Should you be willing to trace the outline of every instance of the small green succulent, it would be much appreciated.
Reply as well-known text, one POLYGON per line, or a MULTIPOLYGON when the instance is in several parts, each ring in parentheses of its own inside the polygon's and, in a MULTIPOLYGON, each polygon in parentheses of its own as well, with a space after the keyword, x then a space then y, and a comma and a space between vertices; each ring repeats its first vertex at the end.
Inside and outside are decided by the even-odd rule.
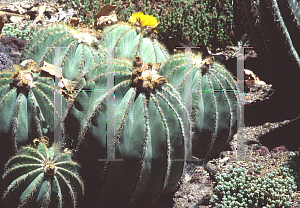
POLYGON ((7 24, 5 27, 3 27, 1 34, 5 37, 9 37, 11 36, 19 38, 25 40, 30 40, 32 35, 35 33, 36 29, 29 27, 30 23, 29 21, 25 21, 24 25, 25 26, 21 27, 16 23, 7 24))
POLYGON ((248 207, 246 208, 263 207, 291 207, 292 203, 292 199, 296 196, 292 193, 298 189, 294 179, 293 170, 287 167, 282 163, 279 171, 274 171, 264 178, 260 176, 258 177, 254 174, 261 174, 262 165, 254 163, 252 165, 252 174, 250 174, 250 168, 246 169, 246 166, 239 168, 235 168, 236 164, 229 168, 226 173, 220 174, 217 178, 218 181, 214 191, 213 199, 214 198, 216 207, 228 208, 239 207, 248 207))
POLYGON ((171 1, 168 5, 166 3, 154 6, 150 1, 143 0, 136 5, 133 0, 125 2, 120 0, 104 0, 95 2, 87 0, 75 0, 77 1, 66 0, 66 6, 70 8, 74 8, 78 10, 79 16, 87 25, 93 25, 94 17, 97 14, 101 7, 107 4, 116 5, 116 14, 121 21, 127 22, 133 13, 137 12, 141 12, 145 14, 152 15, 157 18, 160 23, 157 28, 158 33, 165 37, 173 35, 181 42, 187 42, 196 45, 204 44, 210 47, 222 47, 231 43, 230 37, 233 33, 234 26, 232 23, 233 18, 232 5, 232 1, 226 0, 221 1, 213 0, 215 1, 202 0, 198 1, 176 0, 171 1))

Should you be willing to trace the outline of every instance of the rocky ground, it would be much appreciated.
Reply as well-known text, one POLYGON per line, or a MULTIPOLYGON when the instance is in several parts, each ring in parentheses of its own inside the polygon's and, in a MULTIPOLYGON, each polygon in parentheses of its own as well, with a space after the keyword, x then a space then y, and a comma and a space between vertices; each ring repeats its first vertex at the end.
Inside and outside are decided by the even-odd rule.
MULTIPOLYGON (((259 138, 264 135, 293 121, 290 120, 284 120, 286 121, 272 123, 268 122, 258 126, 246 126, 244 129, 244 134, 243 139, 245 143, 244 152, 244 159, 239 159, 236 149, 238 141, 237 140, 237 134, 235 134, 230 146, 230 150, 224 151, 221 153, 219 158, 216 158, 208 162, 208 164, 214 172, 218 175, 224 172, 236 162, 237 167, 242 167, 245 163, 249 166, 253 163, 260 163, 263 167, 262 174, 257 177, 263 177, 271 172, 271 171, 279 169, 281 162, 288 162, 289 155, 291 151, 286 149, 284 145, 271 149, 265 146, 259 138)), ((214 187, 216 183, 211 178, 208 172, 201 165, 196 162, 190 162, 187 166, 186 170, 178 184, 178 190, 172 195, 163 197, 155 207, 160 208, 186 208, 209 207, 214 207, 213 199, 212 198, 214 187)), ((271 85, 266 85, 264 86, 253 86, 249 92, 245 94, 245 100, 248 104, 260 100, 269 99, 269 94, 272 90, 271 85)), ((294 201, 293 207, 300 207, 300 188, 295 193, 297 197, 294 201)))

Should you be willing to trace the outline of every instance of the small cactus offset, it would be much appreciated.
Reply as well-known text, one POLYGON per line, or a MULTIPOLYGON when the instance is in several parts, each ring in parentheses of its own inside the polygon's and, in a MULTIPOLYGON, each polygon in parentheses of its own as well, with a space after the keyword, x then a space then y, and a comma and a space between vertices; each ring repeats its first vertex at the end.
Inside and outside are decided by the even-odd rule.
POLYGON ((4 183, 8 185, 3 197, 8 207, 30 207, 34 208, 47 207, 76 207, 78 194, 79 195, 83 194, 84 188, 83 182, 78 173, 79 164, 73 161, 71 157, 72 155, 71 151, 67 150, 63 152, 60 152, 60 146, 54 143, 50 148, 48 148, 49 142, 45 136, 42 140, 36 139, 35 142, 35 147, 27 146, 21 147, 17 154, 9 159, 5 166, 5 172, 3 176, 4 183))
POLYGON ((65 24, 54 24, 40 29, 31 39, 21 57, 21 60, 32 59, 40 66, 45 61, 53 65, 55 61, 60 60, 59 67, 63 69, 62 76, 72 82, 78 78, 83 72, 87 70, 95 64, 100 63, 106 58, 105 48, 99 47, 99 38, 95 31, 84 28, 73 28, 72 26, 65 24), (58 51, 59 57, 57 58, 55 54, 55 47, 58 51))
POLYGON ((116 58, 120 57, 132 59, 137 55, 139 55, 145 63, 150 63, 148 62, 157 63, 159 62, 164 63, 169 56, 167 49, 160 43, 154 38, 151 38, 157 33, 156 29, 155 29, 158 23, 156 18, 152 16, 143 14, 138 12, 133 14, 129 20, 132 23, 130 24, 122 22, 105 28, 102 33, 103 37, 100 43, 101 44, 106 47, 113 47, 114 55, 116 58))
POLYGON ((179 95, 163 76, 158 73, 160 67, 160 63, 154 64, 150 63, 144 64, 140 56, 136 56, 134 60, 114 59, 114 71, 107 72, 108 64, 101 64, 94 67, 79 80, 76 88, 79 92, 74 99, 74 103, 69 108, 63 121, 65 129, 65 142, 68 148, 76 150, 76 158, 83 166, 82 176, 86 183, 86 202, 92 203, 98 200, 98 204, 89 204, 89 206, 102 207, 123 207, 132 206, 138 202, 155 203, 160 195, 174 190, 183 170, 185 155, 186 142, 191 133, 189 127, 184 126, 184 118, 189 122, 189 117, 180 99, 179 95), (109 107, 108 101, 111 94, 114 101, 114 122, 115 134, 113 138, 115 154, 115 158, 123 161, 109 161, 107 155, 111 154, 107 148, 108 143, 107 130, 109 124, 106 113, 109 107), (110 75, 115 78, 114 85, 110 90, 106 87, 110 75))
POLYGON ((192 141, 193 147, 193 155, 202 159, 208 159, 219 156, 219 154, 230 141, 236 130, 237 91, 235 81, 232 75, 222 65, 215 61, 213 57, 207 58, 203 60, 202 55, 191 53, 189 58, 182 53, 178 53, 170 57, 166 63, 162 65, 159 73, 165 77, 180 93, 182 100, 185 100, 185 89, 187 84, 190 84, 191 89, 192 102, 191 117, 193 133, 193 137, 192 141), (191 78, 190 83, 186 81, 191 74, 191 78), (187 70, 188 64, 188 63, 191 69, 187 70))

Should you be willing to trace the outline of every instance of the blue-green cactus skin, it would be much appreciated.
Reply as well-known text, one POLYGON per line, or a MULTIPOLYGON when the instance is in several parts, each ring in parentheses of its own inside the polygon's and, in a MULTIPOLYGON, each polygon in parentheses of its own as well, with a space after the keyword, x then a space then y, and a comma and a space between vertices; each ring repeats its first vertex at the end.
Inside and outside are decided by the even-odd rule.
POLYGON ((96 65, 79 80, 76 88, 79 92, 74 99, 74 103, 70 105, 63 120, 66 145, 76 150, 76 158, 82 165, 83 169, 82 176, 86 183, 86 195, 85 204, 97 200, 95 207, 117 207, 121 205, 126 207, 142 201, 144 204, 156 202, 160 195, 174 190, 183 170, 187 137, 191 135, 190 128, 184 129, 184 118, 189 120, 189 116, 181 102, 178 94, 170 84, 166 83, 160 87, 149 92, 145 92, 139 87, 133 85, 132 77, 133 67, 132 61, 121 59, 114 59, 114 72, 106 72, 108 65, 104 64, 96 65), (115 154, 115 159, 122 159, 122 161, 105 161, 107 157, 107 132, 107 100, 109 95, 114 95, 114 124, 115 132, 114 136, 115 154), (114 74, 114 88, 106 90, 108 74, 114 74))
POLYGON ((191 75, 191 92, 192 100, 191 119, 193 127, 192 152, 193 155, 199 158, 207 160, 214 157, 218 157, 220 153, 230 141, 236 130, 236 125, 237 95, 236 82, 230 73, 222 65, 210 58, 203 60, 201 54, 190 53, 190 60, 182 53, 177 53, 179 54, 172 55, 165 64, 161 66, 160 74, 167 78, 168 82, 174 86, 180 93, 182 100, 185 101, 185 88, 187 83, 186 81, 189 75, 191 75), (190 63, 190 69, 187 71, 187 63, 190 63))
POLYGON ((15 207, 30 207, 34 208, 43 207, 76 207, 77 203, 77 197, 83 194, 84 188, 83 182, 79 175, 79 164, 72 160, 72 153, 69 149, 64 152, 60 152, 60 145, 54 143, 49 149, 42 141, 37 147, 25 146, 21 147, 16 155, 9 159, 5 166, 6 169, 3 175, 4 181, 7 186, 7 188, 3 196, 6 202, 8 208, 15 207))
MULTIPOLYGON (((0 131, 1 137, 5 140, 12 140, 14 144, 14 150, 16 151, 20 146, 32 143, 33 139, 38 138, 42 138, 43 134, 53 138, 55 126, 54 125, 58 123, 58 112, 55 108, 54 97, 55 86, 53 78, 43 77, 39 77, 36 73, 28 72, 28 76, 34 76, 33 85, 32 87, 17 86, 12 77, 13 77, 17 70, 16 68, 12 68, 11 71, 5 71, 0 74, 0 131)), ((67 103, 66 99, 62 98, 62 111, 64 112, 67 107, 67 103)), ((20 73, 27 73, 26 70, 21 70, 20 73)), ((20 80, 18 84, 22 84, 20 80)))
POLYGON ((132 59, 137 55, 140 55, 144 63, 150 63, 148 62, 156 63, 160 62, 164 63, 169 56, 167 49, 160 43, 155 39, 145 36, 140 27, 134 27, 127 23, 120 23, 105 28, 102 33, 103 37, 100 43, 102 45, 105 47, 112 47, 112 49, 116 58, 121 57, 125 58, 132 59))
MULTIPOLYGON (((11 69, 0 73, 0 133, 1 137, 0 154, 0 166, 3 167, 8 158, 14 154, 20 146, 32 143, 35 138, 42 138, 42 136, 46 135, 53 138, 55 128, 62 128, 58 126, 59 122, 59 113, 55 107, 54 98, 54 93, 55 87, 53 78, 45 77, 39 77, 38 73, 33 73, 28 70, 20 70, 20 66, 16 66, 11 69), (24 80, 21 79, 22 75, 26 74, 24 80), (31 75, 33 79, 30 79, 31 75)), ((61 110, 65 111, 67 107, 67 100, 62 97, 61 110)), ((0 187, 0 193, 3 192, 4 187, 0 187)), ((0 175, 4 172, 1 168, 0 175)), ((2 178, 0 181, 2 186, 2 178)))
POLYGON ((22 55, 21 60, 30 59, 34 60, 39 66, 44 60, 48 63, 53 64, 62 68, 62 74, 64 78, 70 80, 71 82, 78 79, 79 76, 85 71, 86 71, 95 64, 100 63, 106 59, 106 53, 104 48, 98 45, 98 40, 92 35, 87 33, 83 33, 79 30, 67 25, 63 24, 55 24, 40 29, 31 39, 22 55), (56 60, 54 47, 62 47, 59 52, 59 56, 60 62, 56 60))

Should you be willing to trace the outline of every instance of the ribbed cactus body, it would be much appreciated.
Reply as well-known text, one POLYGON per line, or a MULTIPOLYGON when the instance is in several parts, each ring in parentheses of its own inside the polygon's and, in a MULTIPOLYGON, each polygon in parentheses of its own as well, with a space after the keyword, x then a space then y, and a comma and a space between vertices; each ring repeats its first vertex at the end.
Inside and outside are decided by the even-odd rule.
POLYGON ((105 28, 102 33, 103 37, 100 43, 102 45, 105 47, 112 47, 111 51, 114 50, 114 55, 116 58, 121 57, 132 59, 137 55, 139 55, 145 63, 150 63, 148 62, 157 63, 159 62, 164 63, 169 56, 166 48, 160 43, 155 39, 150 38, 145 36, 140 27, 135 27, 130 25, 126 23, 120 23, 105 28))
POLYGON ((7 186, 7 188, 4 194, 4 198, 8 207, 30 207, 34 208, 47 207, 76 207, 77 196, 83 193, 83 183, 78 173, 79 165, 71 159, 72 154, 71 151, 60 152, 60 145, 54 144, 49 148, 42 142, 36 147, 25 146, 20 149, 17 154, 9 159, 5 167, 6 169, 3 175, 4 181, 7 186))
MULTIPOLYGON (((55 108, 54 97, 55 86, 54 79, 50 77, 39 77, 40 73, 34 73, 29 69, 21 70, 19 66, 16 66, 9 71, 4 71, 0 73, 0 136, 1 140, 0 151, 0 173, 3 173, 3 166, 10 156, 14 154, 20 146, 32 143, 35 138, 41 138, 45 135, 53 139, 55 127, 61 128, 58 125, 60 120, 59 115, 59 111, 55 108)), ((60 110, 65 111, 67 104, 66 98, 62 98, 61 108, 60 110)), ((2 193, 4 187, 0 187, 0 193, 2 193)), ((56 98, 60 96, 58 91, 56 98)), ((33 66, 37 65, 32 61, 33 66)))
POLYGON ((82 175, 86 185, 86 199, 83 203, 98 201, 95 207, 126 207, 137 202, 154 203, 161 194, 174 190, 183 170, 185 155, 186 140, 190 133, 189 127, 185 129, 184 120, 189 118, 177 92, 168 84, 164 78, 157 74, 155 70, 159 65, 145 64, 141 67, 141 61, 134 62, 123 59, 114 59, 114 72, 107 72, 107 64, 97 65, 84 75, 76 87, 79 91, 73 103, 68 110, 64 122, 67 146, 73 146, 77 153, 75 158, 82 164, 83 170, 82 175), (108 125, 114 126, 114 134, 113 138, 115 154, 115 159, 122 159, 122 161, 105 161, 111 154, 107 148, 107 131, 108 125), (113 124, 110 124, 107 112, 110 105, 108 101, 110 95, 114 96, 113 115, 113 124), (111 74, 114 78, 114 88, 106 90, 107 80, 111 74))
POLYGON ((275 89, 283 90, 283 94, 290 92, 289 96, 294 94, 298 94, 298 84, 300 77, 300 44, 298 40, 300 35, 300 3, 296 0, 290 0, 276 1, 274 0, 258 1, 245 0, 247 1, 238 1, 238 5, 242 13, 244 25, 256 52, 263 62, 264 66, 264 72, 257 71, 257 75, 263 73, 265 81, 272 84, 275 89))
POLYGON ((66 111, 67 101, 62 96, 62 101, 61 105, 62 109, 55 109, 54 96, 55 86, 53 78, 47 77, 41 77, 39 73, 35 73, 30 69, 23 70, 16 66, 11 71, 7 71, 0 73, 0 134, 2 139, 9 141, 13 141, 15 150, 22 145, 32 143, 34 138, 40 138, 44 135, 46 135, 53 138, 54 130, 59 119, 58 110, 66 111))
POLYGON ((160 74, 167 78, 168 82, 175 86, 175 87, 180 93, 182 99, 185 103, 186 86, 191 89, 192 102, 191 115, 193 134, 192 145, 193 143, 192 154, 195 156, 202 159, 208 159, 214 157, 218 157, 219 154, 229 142, 236 130, 236 121, 237 99, 236 85, 233 77, 222 65, 210 58, 203 60, 201 55, 198 55, 191 53, 189 57, 182 53, 178 53, 170 57, 170 58, 165 64, 161 66, 160 74), (191 76, 190 82, 186 80, 191 76))
POLYGON ((106 58, 105 51, 102 47, 99 47, 97 38, 95 37, 93 33, 84 32, 67 25, 61 24, 54 24, 41 29, 31 39, 22 55, 21 60, 30 59, 34 60, 39 65, 44 61, 51 64, 55 64, 62 68, 62 74, 64 78, 73 81, 77 79, 83 72, 87 70, 95 64, 100 63, 106 58), (58 52, 58 58, 56 56, 55 47, 58 52), (56 59, 61 59, 60 62, 56 59))

